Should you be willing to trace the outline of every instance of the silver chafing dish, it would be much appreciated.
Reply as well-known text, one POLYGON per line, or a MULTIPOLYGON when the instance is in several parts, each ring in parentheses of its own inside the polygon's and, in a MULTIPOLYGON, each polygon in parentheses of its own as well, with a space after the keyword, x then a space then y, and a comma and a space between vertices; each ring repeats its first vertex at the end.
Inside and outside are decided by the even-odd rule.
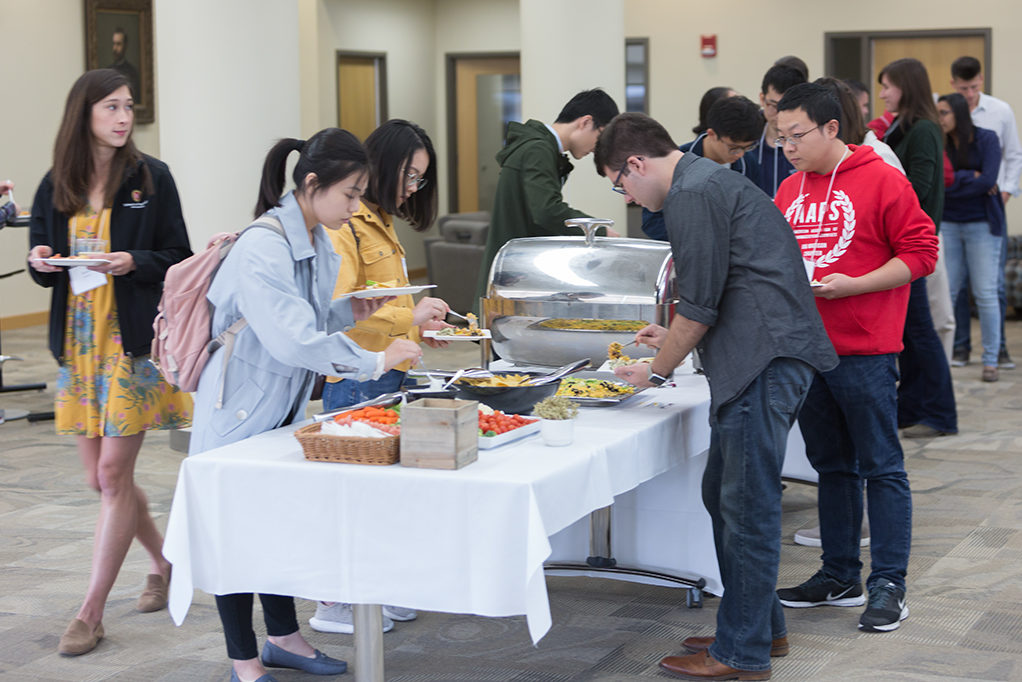
MULTIPOLYGON (((634 339, 635 331, 616 331, 549 328, 549 320, 631 320, 668 326, 670 309, 677 300, 672 252, 668 243, 650 240, 593 237, 590 229, 585 237, 536 237, 510 240, 497 254, 491 268, 486 294, 481 303, 483 325, 492 331, 492 347, 502 358, 515 364, 558 366, 587 356, 595 369, 607 360, 607 346, 614 341, 626 344, 634 339)), ((644 347, 629 346, 624 353, 635 358, 653 355, 654 351, 644 347)), ((610 221, 585 221, 591 229, 610 221)))

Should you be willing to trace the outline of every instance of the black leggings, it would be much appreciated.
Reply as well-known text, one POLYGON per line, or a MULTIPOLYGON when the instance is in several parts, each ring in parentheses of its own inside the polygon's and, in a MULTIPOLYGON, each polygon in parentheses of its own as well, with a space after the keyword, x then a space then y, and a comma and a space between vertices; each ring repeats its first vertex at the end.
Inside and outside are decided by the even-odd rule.
MULTIPOLYGON (((234 660, 246 660, 258 657, 258 647, 252 623, 253 593, 237 593, 225 595, 217 595, 215 599, 225 635, 228 657, 234 660)), ((293 597, 265 594, 259 594, 268 636, 278 637, 294 633, 299 630, 293 597)))

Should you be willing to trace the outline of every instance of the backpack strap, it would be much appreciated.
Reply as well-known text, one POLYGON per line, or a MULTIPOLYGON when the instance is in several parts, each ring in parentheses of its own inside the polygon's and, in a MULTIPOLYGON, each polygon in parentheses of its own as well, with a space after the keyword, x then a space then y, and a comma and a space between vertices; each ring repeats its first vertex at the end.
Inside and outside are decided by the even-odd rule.
MULTIPOLYGON (((208 351, 212 353, 222 346, 224 350, 220 374, 218 379, 216 408, 221 409, 223 404, 224 386, 227 369, 233 350, 237 335, 248 325, 247 320, 242 316, 209 342, 208 351)), ((247 231, 254 228, 270 229, 287 240, 287 236, 281 223, 275 216, 264 214, 261 219, 254 222, 241 231, 234 240, 234 244, 247 231)))

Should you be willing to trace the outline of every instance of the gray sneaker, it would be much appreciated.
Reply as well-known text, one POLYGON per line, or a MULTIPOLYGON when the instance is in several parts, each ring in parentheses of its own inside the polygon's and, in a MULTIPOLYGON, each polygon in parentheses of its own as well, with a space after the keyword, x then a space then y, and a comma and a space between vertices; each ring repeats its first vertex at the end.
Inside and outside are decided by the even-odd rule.
POLYGON ((969 365, 969 351, 963 348, 964 349, 955 349, 953 352, 950 364, 953 367, 963 367, 969 365))
POLYGON ((417 613, 415 610, 391 605, 383 605, 382 610, 385 618, 389 618, 393 621, 405 622, 415 620, 417 617, 417 613))
MULTIPOLYGON (((310 626, 315 630, 320 632, 350 634, 354 633, 353 613, 352 604, 340 603, 326 604, 322 602, 317 602, 316 615, 309 620, 310 626)), ((395 625, 392 619, 384 615, 382 620, 384 633, 391 631, 395 625)))
POLYGON ((1012 359, 1006 349, 1001 349, 998 358, 998 368, 1001 369, 1012 370, 1016 368, 1016 364, 1012 359))
MULTIPOLYGON (((817 527, 801 529, 794 534, 794 542, 800 545, 814 547, 822 547, 822 543, 820 535, 820 526, 815 526, 817 527)), ((868 519, 864 514, 861 528, 860 541, 860 547, 868 547, 870 544, 870 531, 868 519)))

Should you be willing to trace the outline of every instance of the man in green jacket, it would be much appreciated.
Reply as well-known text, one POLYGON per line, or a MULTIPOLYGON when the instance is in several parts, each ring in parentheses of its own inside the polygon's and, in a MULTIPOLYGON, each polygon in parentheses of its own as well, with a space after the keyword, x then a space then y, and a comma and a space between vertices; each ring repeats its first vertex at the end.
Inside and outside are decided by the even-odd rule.
MULTIPOLYGON (((495 156, 501 168, 498 180, 484 257, 480 268, 477 297, 486 295, 490 267, 496 254, 505 243, 514 238, 537 236, 576 235, 582 233, 564 226, 565 219, 591 217, 569 206, 562 198, 561 189, 573 167, 565 152, 569 152, 576 160, 592 153, 601 130, 620 112, 614 100, 600 88, 579 92, 564 107, 552 125, 531 119, 524 124, 515 122, 509 124, 505 147, 495 156)), ((619 236, 616 232, 608 231, 611 236, 619 236)))

